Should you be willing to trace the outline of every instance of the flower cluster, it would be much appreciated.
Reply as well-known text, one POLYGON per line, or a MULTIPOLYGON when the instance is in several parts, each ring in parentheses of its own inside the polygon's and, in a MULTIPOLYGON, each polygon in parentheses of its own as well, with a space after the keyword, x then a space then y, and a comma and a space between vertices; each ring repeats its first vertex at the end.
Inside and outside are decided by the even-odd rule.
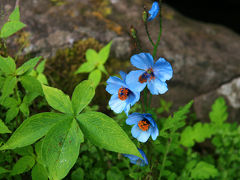
MULTIPOLYGON (((143 91, 146 86, 152 95, 162 94, 166 93, 168 89, 166 81, 171 79, 173 75, 173 71, 170 63, 163 58, 159 58, 155 63, 153 56, 149 53, 140 53, 132 56, 130 60, 131 64, 140 70, 133 70, 127 74, 121 71, 120 73, 121 79, 117 77, 110 77, 107 81, 106 91, 112 95, 109 104, 110 108, 116 113, 120 113, 124 111, 128 117, 126 120, 126 124, 133 125, 131 132, 132 136, 140 142, 144 143, 148 140, 150 136, 154 141, 158 137, 159 131, 156 123, 151 114, 147 113, 142 114, 140 113, 133 113, 128 116, 129 110, 135 103, 139 101, 141 91, 143 91)), ((142 150, 138 149, 140 153, 144 159, 140 159, 139 157, 132 155, 123 155, 129 158, 131 163, 137 164, 143 166, 148 164, 146 156, 142 150)), ((152 4, 152 8, 149 12, 148 22, 149 21, 153 20, 157 15, 160 9, 157 0, 152 4)))

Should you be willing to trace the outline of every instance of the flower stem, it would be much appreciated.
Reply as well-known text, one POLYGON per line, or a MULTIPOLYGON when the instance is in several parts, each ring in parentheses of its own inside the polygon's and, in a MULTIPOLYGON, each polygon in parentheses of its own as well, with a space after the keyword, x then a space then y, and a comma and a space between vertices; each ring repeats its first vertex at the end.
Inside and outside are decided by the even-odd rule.
POLYGON ((147 88, 145 88, 144 91, 144 98, 145 112, 149 111, 148 110, 148 106, 147 99, 147 88))
POLYGON ((159 16, 159 27, 160 25, 159 29, 160 28, 157 41, 155 45, 154 44, 153 57, 155 59, 157 51, 157 49, 159 45, 161 39, 162 33, 162 6, 161 8, 162 4, 162 0, 159 0, 160 11, 159 16))
POLYGON ((149 32, 148 27, 148 26, 147 22, 144 23, 145 29, 145 30, 147 34, 149 40, 153 46, 154 48, 155 44, 152 39, 149 32))
POLYGON ((158 180, 161 180, 161 177, 165 167, 165 163, 167 159, 167 156, 169 152, 170 146, 172 142, 172 138, 169 138, 166 149, 163 159, 163 160, 160 171, 159 175, 158 180))

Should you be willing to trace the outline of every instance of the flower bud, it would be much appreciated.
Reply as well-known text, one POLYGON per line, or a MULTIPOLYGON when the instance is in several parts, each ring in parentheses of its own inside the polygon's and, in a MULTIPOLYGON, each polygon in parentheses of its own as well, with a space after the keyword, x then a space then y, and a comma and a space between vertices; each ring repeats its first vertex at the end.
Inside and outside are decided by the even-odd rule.
POLYGON ((145 11, 143 11, 142 17, 144 22, 147 22, 148 16, 147 12, 145 11))

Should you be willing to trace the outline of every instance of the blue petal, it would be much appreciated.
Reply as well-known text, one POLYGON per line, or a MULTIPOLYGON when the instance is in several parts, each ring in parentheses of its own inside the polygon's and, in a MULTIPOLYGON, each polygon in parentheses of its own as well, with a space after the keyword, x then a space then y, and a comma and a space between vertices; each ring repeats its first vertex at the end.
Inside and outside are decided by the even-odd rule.
POLYGON ((171 64, 168 62, 163 58, 159 58, 157 62, 155 63, 153 67, 154 75, 159 79, 164 82, 171 79, 173 75, 173 70, 171 64))
POLYGON ((152 127, 155 127, 156 125, 156 123, 152 117, 152 115, 148 113, 144 113, 146 114, 143 114, 144 118, 146 118, 150 123, 152 127))
POLYGON ((148 161, 147 158, 145 154, 142 150, 138 148, 139 151, 144 159, 144 163, 147 165, 148 165, 148 161))
POLYGON ((125 108, 127 104, 126 101, 127 100, 123 101, 118 98, 118 94, 114 94, 114 96, 113 94, 109 102, 109 104, 110 108, 116 113, 121 113, 125 108))
POLYGON ((117 94, 119 90, 121 87, 125 87, 126 85, 121 79, 117 77, 112 77, 111 75, 107 81, 106 91, 111 94, 117 94))
POLYGON ((130 103, 127 103, 126 107, 125 107, 124 111, 128 117, 128 115, 129 111, 131 107, 130 103))
POLYGON ((153 140, 156 140, 157 136, 158 138, 159 132, 159 131, 157 127, 152 127, 151 130, 151 136, 153 140))
POLYGON ((149 138, 150 136, 150 129, 146 131, 141 131, 141 132, 137 138, 139 142, 145 143, 149 138))
POLYGON ((136 161, 140 158, 139 157, 134 155, 128 154, 123 154, 124 156, 130 159, 131 163, 134 163, 135 165, 136 161))
POLYGON ((140 69, 146 70, 152 67, 154 63, 154 61, 152 55, 149 53, 141 53, 139 54, 133 55, 130 60, 132 65, 140 69))
POLYGON ((125 72, 121 71, 119 73, 125 83, 126 80, 126 76, 127 74, 125 72))
POLYGON ((140 92, 133 92, 129 94, 128 101, 131 105, 132 106, 137 102, 139 101, 140 97, 140 92))
POLYGON ((134 138, 138 138, 143 131, 141 130, 140 129, 136 123, 132 128, 131 131, 131 133, 134 138))
POLYGON ((156 2, 153 2, 151 9, 149 11, 150 17, 149 15, 148 21, 150 21, 154 19, 157 15, 160 9, 159 4, 159 3, 155 1, 156 2))
POLYGON ((126 78, 126 83, 127 85, 130 89, 131 90, 140 92, 145 88, 146 84, 147 83, 140 83, 139 81, 139 77, 146 71, 140 70, 135 70, 137 71, 132 71, 129 73, 128 74, 126 78))
POLYGON ((164 94, 168 90, 167 85, 166 83, 159 80, 160 79, 154 78, 156 79, 153 79, 149 82, 147 84, 149 91, 150 89, 151 94, 156 95, 160 94, 164 94))
POLYGON ((136 124, 143 119, 143 115, 139 113, 135 113, 137 112, 130 114, 126 120, 126 124, 131 125, 136 124))

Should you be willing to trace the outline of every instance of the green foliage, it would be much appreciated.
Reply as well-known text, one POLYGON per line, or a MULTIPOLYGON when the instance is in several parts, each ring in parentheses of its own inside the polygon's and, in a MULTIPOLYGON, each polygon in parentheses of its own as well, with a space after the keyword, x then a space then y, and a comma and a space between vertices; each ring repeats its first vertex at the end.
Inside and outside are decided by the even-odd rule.
POLYGON ((196 166, 191 170, 191 178, 194 179, 203 179, 216 178, 218 175, 218 170, 211 164, 201 161, 199 162, 198 162, 196 166))
POLYGON ((75 73, 75 74, 84 73, 90 73, 88 77, 88 79, 93 81, 94 86, 97 87, 101 80, 101 72, 108 74, 104 66, 104 65, 107 60, 109 56, 112 43, 112 41, 109 43, 99 51, 99 53, 92 49, 88 49, 86 53, 86 58, 87 62, 83 63, 78 69, 75 73))
POLYGON ((12 176, 16 175, 21 174, 28 171, 34 166, 35 162, 35 161, 34 157, 30 156, 25 156, 21 158, 20 158, 13 167, 12 172, 11 170, 11 174, 12 176))
POLYGON ((0 120, 0 134, 8 133, 12 133, 11 132, 1 119, 0 120))
POLYGON ((14 11, 10 14, 9 18, 9 22, 6 22, 3 26, 0 32, 0 38, 6 38, 14 34, 18 31, 25 27, 26 25, 20 21, 20 16, 19 7, 16 7, 14 11))

